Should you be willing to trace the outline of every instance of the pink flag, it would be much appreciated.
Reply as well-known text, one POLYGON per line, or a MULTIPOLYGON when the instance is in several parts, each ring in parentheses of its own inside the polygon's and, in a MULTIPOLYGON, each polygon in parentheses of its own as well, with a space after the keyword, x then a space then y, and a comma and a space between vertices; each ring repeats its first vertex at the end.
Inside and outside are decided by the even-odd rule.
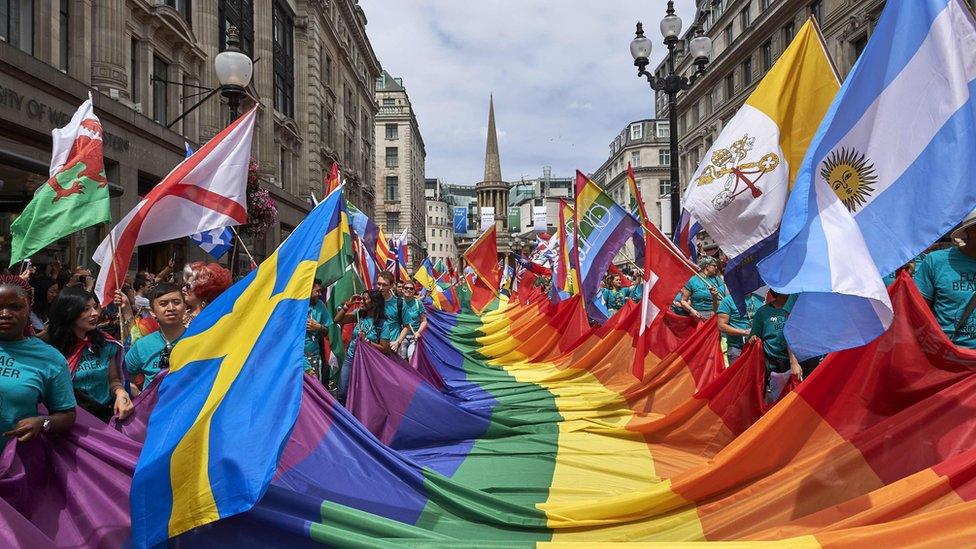
POLYGON ((246 197, 247 170, 250 159, 252 132, 256 116, 256 106, 224 129, 195 153, 179 164, 136 205, 113 229, 109 236, 100 244, 92 259, 101 266, 95 289, 96 294, 103 304, 111 301, 128 268, 131 257, 137 246, 184 237, 215 228, 242 224, 247 222, 246 197))

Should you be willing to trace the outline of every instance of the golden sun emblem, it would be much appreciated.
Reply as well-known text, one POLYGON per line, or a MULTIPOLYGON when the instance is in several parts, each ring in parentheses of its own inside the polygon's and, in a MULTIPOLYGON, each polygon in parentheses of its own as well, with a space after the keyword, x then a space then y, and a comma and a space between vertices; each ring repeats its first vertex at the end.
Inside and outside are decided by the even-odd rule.
POLYGON ((865 155, 853 149, 842 148, 832 152, 822 165, 820 174, 834 191, 849 211, 853 212, 865 204, 870 196, 875 190, 874 186, 877 181, 877 175, 873 164, 869 162, 865 155))

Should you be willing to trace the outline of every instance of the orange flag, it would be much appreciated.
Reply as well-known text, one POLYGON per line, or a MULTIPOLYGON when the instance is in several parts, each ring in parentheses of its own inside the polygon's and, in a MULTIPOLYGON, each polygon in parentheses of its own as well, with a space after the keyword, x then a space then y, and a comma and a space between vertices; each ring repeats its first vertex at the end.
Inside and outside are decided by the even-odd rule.
POLYGON ((498 263, 497 240, 496 227, 493 225, 486 231, 464 252, 463 256, 467 263, 478 277, 470 284, 471 294, 471 307, 475 312, 480 314, 491 301, 497 298, 501 275, 501 270, 498 263))
POLYGON ((327 196, 334 190, 338 187, 340 183, 339 172, 339 168, 337 162, 333 161, 330 173, 326 181, 325 188, 325 194, 322 196, 327 196))

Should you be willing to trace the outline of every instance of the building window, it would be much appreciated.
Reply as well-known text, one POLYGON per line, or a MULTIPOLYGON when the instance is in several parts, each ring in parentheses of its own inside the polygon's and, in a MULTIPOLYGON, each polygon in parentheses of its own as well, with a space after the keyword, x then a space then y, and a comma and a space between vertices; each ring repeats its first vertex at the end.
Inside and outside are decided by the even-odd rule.
POLYGON ((399 212, 386 212, 386 233, 389 234, 399 233, 401 229, 400 228, 400 216, 399 212))
POLYGON ((659 149, 659 164, 663 166, 670 166, 670 149, 666 149, 662 148, 663 149, 659 149))
POLYGON ((218 0, 219 39, 220 51, 226 50, 227 44, 227 31, 232 25, 238 29, 241 41, 241 49, 253 58, 254 25, 253 23, 254 13, 253 0, 218 0))
POLYGON ((287 117, 294 117, 294 89, 293 18, 289 9, 281 0, 276 0, 273 5, 273 61, 274 83, 274 108, 287 117))
POLYGON ((640 123, 635 123, 630 125, 630 140, 638 140, 642 139, 643 135, 643 125, 640 123))
POLYGON ((162 59, 159 56, 153 55, 153 79, 152 83, 153 95, 153 119, 157 122, 164 125, 166 124, 167 108, 167 92, 165 80, 168 78, 169 65, 162 59))
POLYGON ((325 107, 323 107, 323 142, 330 148, 334 148, 334 118, 331 112, 325 107))
POLYGON ((640 153, 637 151, 635 151, 631 153, 631 157, 630 162, 633 168, 634 167, 640 167, 640 153))
POLYGON ((166 0, 165 4, 176 10, 188 24, 192 26, 192 14, 191 16, 192 7, 191 0, 166 0))
POLYGON ((670 131, 670 123, 663 121, 658 121, 656 127, 656 136, 659 138, 669 138, 670 131))
POLYGON ((725 96, 726 100, 731 100, 735 93, 734 90, 734 78, 733 74, 729 74, 724 78, 725 86, 725 96))
POLYGON ((398 161, 398 148, 394 147, 386 147, 386 159, 385 164, 387 168, 397 168, 399 164, 398 161))
POLYGON ((322 79, 327 88, 331 88, 333 68, 332 65, 332 59, 327 50, 323 46, 322 51, 322 79))
POLYGON ((69 8, 70 0, 60 0, 59 17, 59 47, 60 51, 59 68, 63 71, 67 72, 68 68, 69 50, 69 8))
POLYGON ((768 9, 772 2, 772 0, 760 0, 760 10, 764 11, 764 10, 768 9))
POLYGON ((795 21, 791 21, 783 27, 784 46, 784 50, 792 40, 795 34, 795 21))
POLYGON ((819 25, 823 25, 822 14, 822 0, 816 0, 809 5, 809 12, 815 19, 819 25))
POLYGON ((768 41, 763 44, 761 48, 762 62, 763 72, 768 71, 772 66, 773 62, 772 49, 772 45, 771 41, 768 41))
POLYGON ((386 201, 399 201, 398 176, 386 176, 386 201))
POLYGON ((863 35, 855 40, 853 43, 855 62, 857 58, 859 58, 861 54, 864 50, 867 44, 868 39, 867 35, 863 35))
POLYGON ((33 11, 34 4, 33 0, 0 0, 0 39, 20 50, 29 54, 33 55, 33 11))
POLYGON ((751 57, 747 57, 743 63, 743 77, 744 87, 751 83, 753 79, 752 62, 751 57))
POLYGON ((663 197, 669 195, 671 186, 670 180, 659 180, 659 195, 663 197))
POLYGON ((398 124, 386 124, 385 127, 386 139, 393 140, 398 139, 398 124))
POLYGON ((733 29, 730 23, 724 30, 725 42, 727 47, 731 46, 733 39, 733 29))
POLYGON ((384 98, 382 101, 382 106, 387 107, 391 107, 395 106, 395 99, 391 98, 384 98))
POLYGON ((129 75, 130 85, 130 98, 135 104, 140 102, 140 90, 138 74, 139 74, 139 42, 134 36, 130 43, 130 71, 129 75))
POLYGON ((746 32, 751 24, 751 18, 750 7, 748 3, 745 8, 741 11, 740 16, 741 23, 743 32, 746 32))
POLYGON ((713 96, 711 92, 708 92, 705 97, 705 111, 703 115, 708 116, 712 114, 714 107, 713 96))

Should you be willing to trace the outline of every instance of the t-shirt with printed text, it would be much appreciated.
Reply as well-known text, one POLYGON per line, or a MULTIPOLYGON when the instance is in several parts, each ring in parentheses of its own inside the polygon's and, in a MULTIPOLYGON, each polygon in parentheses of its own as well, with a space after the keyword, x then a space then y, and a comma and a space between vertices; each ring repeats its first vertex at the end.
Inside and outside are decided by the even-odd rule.
MULTIPOLYGON (((13 429, 20 420, 38 415, 38 403, 43 403, 50 413, 71 410, 76 406, 76 402, 66 360, 57 350, 35 337, 31 337, 17 341, 0 341, 0 433, 13 429)), ((4 446, 9 439, 5 437, 0 447, 4 446)))

